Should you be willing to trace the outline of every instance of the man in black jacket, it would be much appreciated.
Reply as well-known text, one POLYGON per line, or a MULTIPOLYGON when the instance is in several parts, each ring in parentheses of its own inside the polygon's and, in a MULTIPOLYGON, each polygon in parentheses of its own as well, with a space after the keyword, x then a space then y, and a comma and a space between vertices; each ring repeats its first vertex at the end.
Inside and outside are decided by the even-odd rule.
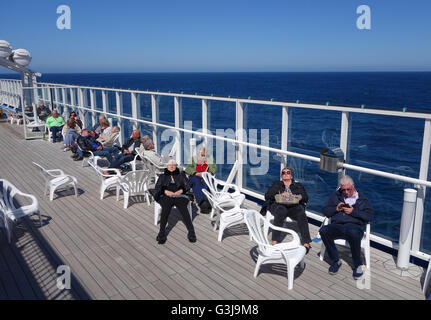
POLYGON ((81 150, 77 149, 77 156, 73 156, 74 160, 78 161, 83 159, 83 152, 92 151, 95 156, 106 157, 111 165, 114 161, 117 156, 118 149, 115 147, 103 147, 98 141, 91 138, 90 133, 88 129, 84 129, 81 135, 77 139, 77 144, 81 150))
MULTIPOLYGON (((261 213, 266 215, 266 210, 269 209, 274 217, 274 225, 277 226, 282 227, 286 217, 289 217, 297 222, 299 231, 304 247, 306 247, 307 253, 311 247, 310 244, 312 242, 309 231, 308 222, 305 212, 305 207, 308 200, 308 196, 304 187, 298 182, 294 181, 293 176, 293 172, 291 168, 287 167, 281 171, 281 181, 275 181, 265 194, 265 203, 263 204, 261 213), (289 194, 300 195, 303 197, 298 204, 287 205, 278 203, 276 203, 275 195, 280 194, 283 196, 288 196, 289 194)), ((272 236, 272 244, 278 244, 281 240, 281 232, 273 229, 272 236)))
POLYGON ((329 269, 329 273, 333 275, 337 273, 341 265, 337 249, 334 240, 339 239, 344 239, 348 242, 351 249, 353 264, 353 276, 356 280, 361 277, 363 273, 360 267, 362 265, 361 254, 361 242, 367 223, 372 220, 374 212, 369 201, 363 193, 356 189, 352 178, 348 176, 344 176, 339 183, 340 187, 330 197, 322 210, 326 217, 331 218, 331 223, 322 227, 319 232, 332 263, 329 269))
POLYGON ((135 148, 139 148, 141 144, 140 133, 141 132, 137 129, 136 129, 132 131, 132 135, 123 145, 121 149, 121 154, 117 157, 114 160, 110 165, 109 168, 120 168, 120 165, 126 162, 128 162, 133 161, 136 155, 136 153, 135 148))

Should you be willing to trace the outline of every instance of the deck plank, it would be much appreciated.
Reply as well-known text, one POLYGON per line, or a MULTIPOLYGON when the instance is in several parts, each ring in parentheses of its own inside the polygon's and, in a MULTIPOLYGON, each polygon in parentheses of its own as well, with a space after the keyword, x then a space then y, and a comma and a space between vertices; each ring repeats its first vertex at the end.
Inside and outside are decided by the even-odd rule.
MULTIPOLYGON (((103 201, 99 199, 99 179, 91 167, 81 167, 81 163, 70 160, 70 152, 61 152, 60 145, 40 140, 23 140, 23 128, 0 121, 0 150, 8 150, 0 153, 0 177, 9 180, 22 191, 33 194, 39 199, 44 224, 39 228, 37 216, 23 221, 28 230, 14 230, 13 244, 8 245, 3 234, 0 240, 0 299, 188 299, 192 300, 203 299, 274 299, 321 299, 325 300, 342 299, 374 300, 385 299, 425 299, 421 289, 420 279, 400 276, 385 269, 384 263, 394 258, 389 254, 371 247, 371 289, 358 290, 349 263, 350 256, 342 256, 347 260, 336 276, 328 275, 328 264, 319 260, 320 243, 315 243, 309 255, 305 257, 305 271, 295 270, 294 290, 287 290, 286 267, 281 265, 265 266, 255 279, 254 275, 256 245, 249 239, 245 224, 226 229, 222 242, 217 242, 218 230, 214 231, 208 215, 200 214, 194 209, 193 219, 198 241, 192 244, 187 239, 187 231, 178 213, 171 213, 169 220, 170 230, 167 243, 161 247, 155 240, 159 227, 154 225, 154 206, 141 202, 131 201, 127 209, 123 209, 123 195, 118 202, 114 192, 106 192, 103 201), (42 193, 43 179, 31 165, 33 160, 48 169, 58 168, 78 178, 79 197, 75 197, 71 190, 57 192, 52 202, 42 193), (59 290, 56 285, 57 274, 56 270, 59 265, 69 265, 73 277, 71 290, 59 290)), ((244 203, 249 208, 259 209, 256 204, 248 200, 244 203)), ((312 237, 318 232, 318 227, 310 225, 312 237)))

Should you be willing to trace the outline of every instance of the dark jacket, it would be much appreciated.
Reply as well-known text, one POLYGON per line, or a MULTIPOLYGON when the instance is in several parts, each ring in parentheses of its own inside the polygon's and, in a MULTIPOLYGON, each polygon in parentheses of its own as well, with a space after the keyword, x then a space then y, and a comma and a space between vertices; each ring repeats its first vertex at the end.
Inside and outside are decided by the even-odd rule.
POLYGON ((337 189, 330 197, 322 210, 323 213, 326 217, 331 218, 331 223, 341 224, 352 223, 362 226, 366 225, 373 218, 374 212, 371 206, 370 202, 363 193, 357 190, 359 196, 356 202, 353 206, 354 209, 350 215, 345 214, 343 210, 338 212, 336 210, 337 205, 341 202, 344 203, 344 197, 341 191, 337 189))
MULTIPOLYGON (((266 215, 266 212, 275 201, 275 195, 281 193, 285 192, 285 184, 281 181, 275 181, 272 185, 267 191, 265 195, 265 201, 262 206, 261 213, 262 215, 266 215)), ((292 181, 290 188, 292 194, 299 194, 303 196, 299 204, 305 207, 308 200, 308 196, 304 187, 298 182, 292 181)), ((291 205, 287 207, 292 207, 297 205, 291 205)))
POLYGON ((160 197, 164 195, 164 191, 167 190, 174 192, 178 191, 178 190, 182 189, 184 195, 189 192, 190 188, 187 177, 184 172, 180 172, 177 167, 175 171, 171 172, 166 168, 163 174, 159 176, 156 184, 154 190, 150 190, 156 202, 159 202, 160 197), (173 185, 171 182, 171 178, 172 176, 175 182, 173 185))
POLYGON ((99 146, 101 146, 100 142, 99 142, 96 140, 91 140, 90 142, 90 137, 86 138, 82 136, 79 136, 77 139, 77 143, 81 150, 85 152, 86 151, 96 151, 96 148, 94 148, 91 142, 95 143, 99 146))
POLYGON ((141 144, 141 142, 140 138, 136 139, 134 139, 131 137, 124 143, 121 149, 121 153, 122 152, 125 150, 129 149, 129 148, 133 143, 134 145, 132 152, 133 155, 137 155, 136 154, 135 148, 139 148, 141 144))

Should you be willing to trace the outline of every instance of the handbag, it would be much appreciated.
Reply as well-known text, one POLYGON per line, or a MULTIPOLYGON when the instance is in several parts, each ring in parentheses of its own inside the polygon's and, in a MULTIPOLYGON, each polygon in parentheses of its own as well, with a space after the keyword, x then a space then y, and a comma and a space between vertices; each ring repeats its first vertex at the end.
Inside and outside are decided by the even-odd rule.
POLYGON ((287 196, 283 196, 280 194, 276 194, 275 197, 276 203, 280 204, 291 205, 299 204, 299 202, 302 198, 302 195, 291 194, 287 196))

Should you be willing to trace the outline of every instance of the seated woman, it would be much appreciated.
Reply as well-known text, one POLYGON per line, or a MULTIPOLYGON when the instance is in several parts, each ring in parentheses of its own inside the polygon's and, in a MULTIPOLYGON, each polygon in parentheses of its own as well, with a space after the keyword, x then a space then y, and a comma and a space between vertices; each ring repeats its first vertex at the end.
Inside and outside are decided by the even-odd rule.
MULTIPOLYGON (((281 181, 275 181, 265 194, 265 202, 262 207, 262 211, 266 213, 266 209, 269 209, 274 217, 274 225, 277 226, 282 227, 286 217, 288 217, 298 222, 298 227, 302 243, 306 248, 307 254, 311 247, 310 244, 312 242, 309 231, 308 222, 305 212, 305 207, 308 200, 308 196, 304 187, 298 182, 294 181, 293 176, 293 172, 291 168, 287 167, 281 171, 281 181), (289 205, 277 203, 274 196, 280 194, 283 196, 288 196, 292 194, 300 195, 303 197, 298 204, 289 205)), ((279 231, 273 230, 272 235, 272 244, 278 244, 281 240, 281 232, 279 231)))
POLYGON ((208 213, 211 211, 211 207, 208 201, 202 191, 202 189, 208 190, 208 187, 205 183, 202 177, 202 172, 209 172, 214 175, 217 170, 217 166, 214 162, 212 156, 206 154, 206 147, 201 147, 197 153, 197 157, 193 157, 190 162, 187 166, 185 170, 186 174, 189 176, 189 182, 195 196, 198 204, 200 208, 200 213, 208 213))
POLYGON ((184 222, 188 231, 188 240, 191 242, 196 242, 196 237, 193 225, 188 209, 189 198, 186 194, 190 188, 184 172, 180 172, 176 164, 175 160, 171 159, 169 162, 164 174, 160 175, 155 186, 155 190, 152 193, 155 200, 160 204, 162 208, 159 233, 156 239, 159 244, 163 244, 167 241, 166 230, 165 231, 170 212, 173 206, 177 207, 181 214, 184 222))

